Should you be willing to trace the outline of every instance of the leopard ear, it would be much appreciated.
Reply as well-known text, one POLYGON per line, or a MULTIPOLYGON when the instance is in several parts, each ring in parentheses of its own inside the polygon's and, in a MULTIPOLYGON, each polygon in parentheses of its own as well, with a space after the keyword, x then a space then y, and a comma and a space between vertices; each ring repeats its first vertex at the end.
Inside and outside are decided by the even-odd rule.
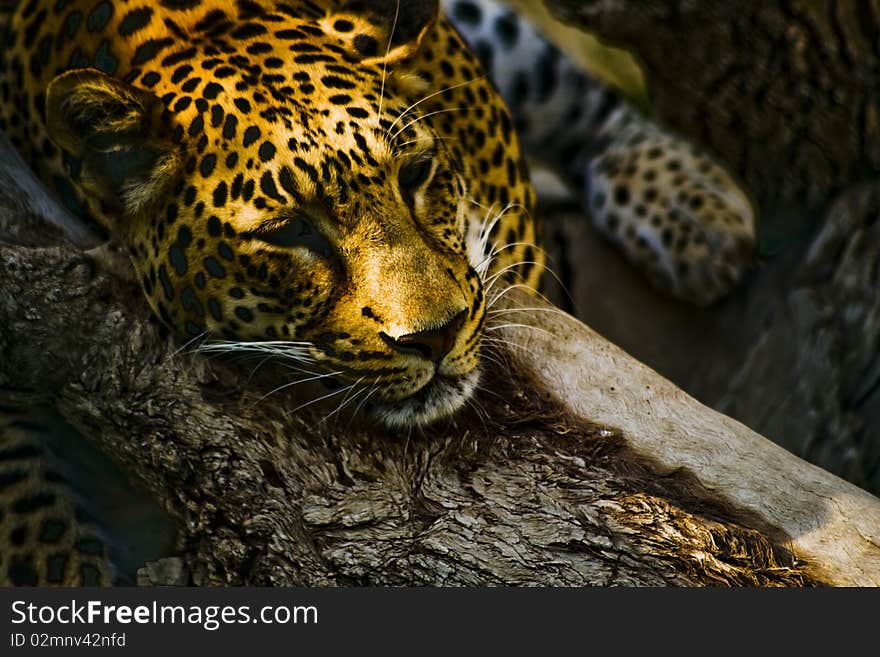
POLYGON ((61 74, 50 83, 47 93, 46 116, 48 133, 52 140, 80 164, 76 184, 87 194, 93 195, 111 209, 131 215, 136 214, 161 195, 174 180, 181 168, 181 154, 170 136, 169 122, 163 118, 163 103, 154 95, 93 69, 80 69, 61 74))
POLYGON ((439 0, 350 0, 344 6, 342 10, 365 18, 370 28, 368 33, 355 36, 353 44, 360 58, 390 63, 409 59, 417 53, 425 36, 437 21, 439 14, 439 0))

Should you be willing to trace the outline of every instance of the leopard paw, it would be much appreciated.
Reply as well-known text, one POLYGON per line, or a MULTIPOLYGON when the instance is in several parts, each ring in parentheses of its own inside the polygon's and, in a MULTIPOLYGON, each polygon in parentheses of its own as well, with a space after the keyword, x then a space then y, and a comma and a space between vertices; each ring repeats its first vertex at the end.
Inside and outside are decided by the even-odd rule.
POLYGON ((655 286, 682 300, 701 306, 710 305, 726 295, 754 264, 756 250, 755 215, 747 196, 725 170, 706 155, 697 152, 685 141, 669 136, 658 129, 616 141, 588 163, 587 204, 596 227, 621 248, 628 259, 645 272, 655 286))

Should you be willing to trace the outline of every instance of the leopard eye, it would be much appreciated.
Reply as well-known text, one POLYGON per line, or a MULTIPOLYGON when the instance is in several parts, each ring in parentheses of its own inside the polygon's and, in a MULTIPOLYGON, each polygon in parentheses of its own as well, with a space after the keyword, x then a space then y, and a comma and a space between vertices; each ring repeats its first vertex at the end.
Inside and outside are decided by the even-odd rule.
POLYGON ((281 221, 269 228, 254 234, 257 239, 272 245, 282 247, 303 247, 325 257, 329 256, 331 250, 330 245, 326 238, 316 229, 308 218, 302 215, 298 215, 281 221))
POLYGON ((429 177, 433 168, 433 163, 431 159, 421 159, 406 164, 401 167, 398 176, 398 183, 403 191, 410 194, 420 187, 429 177))

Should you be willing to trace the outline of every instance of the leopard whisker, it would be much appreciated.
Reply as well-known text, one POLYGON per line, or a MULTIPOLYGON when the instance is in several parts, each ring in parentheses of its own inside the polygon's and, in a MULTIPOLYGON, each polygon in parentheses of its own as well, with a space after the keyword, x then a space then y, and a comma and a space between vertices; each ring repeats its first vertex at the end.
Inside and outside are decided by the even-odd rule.
POLYGON ((478 386, 477 388, 481 393, 490 395, 502 401, 507 401, 505 397, 500 394, 496 391, 490 389, 490 388, 483 386, 478 386))
POLYGON ((386 49, 385 57, 383 61, 382 76, 378 112, 376 116, 376 126, 379 127, 382 114, 385 87, 387 76, 387 68, 388 56, 390 53, 399 16, 400 6, 400 0, 397 0, 394 17, 391 28, 386 49))
POLYGON ((539 252, 547 255, 546 250, 532 242, 522 241, 506 243, 500 246, 495 247, 488 257, 493 258, 495 257, 504 251, 519 246, 530 246, 539 252))
POLYGON ((391 133, 397 123, 403 119, 408 113, 421 104, 437 96, 460 87, 466 86, 487 77, 488 75, 484 74, 469 80, 452 85, 446 87, 430 94, 413 103, 404 110, 390 125, 386 131, 385 136, 386 142, 391 143, 388 137, 391 133))
POLYGON ((282 358, 310 364, 317 362, 311 351, 314 346, 308 342, 278 341, 212 341, 199 346, 195 351, 203 353, 257 353, 273 355, 282 358))
MULTIPOLYGON (((494 323, 504 321, 502 318, 496 317, 487 319, 487 330, 490 329, 494 330, 514 325, 510 323, 494 323)), ((565 315, 564 311, 553 308, 532 308, 528 309, 512 308, 507 310, 510 312, 519 312, 522 310, 541 311, 545 311, 552 314, 565 315)), ((546 332, 550 333, 548 329, 532 324, 528 324, 528 325, 546 332)), ((527 325, 527 321, 524 318, 515 324, 527 325)), ((505 312, 503 310, 499 312, 505 312)))
POLYGON ((548 335, 548 336, 552 336, 551 332, 544 328, 521 323, 513 323, 502 324, 486 328, 485 331, 494 331, 511 328, 521 328, 539 331, 548 335))
MULTIPOLYGON (((273 358, 269 355, 263 355, 257 364, 253 369, 247 379, 247 382, 250 383, 256 375, 257 371, 267 362, 273 358)), ((255 356, 250 357, 253 358, 257 358, 256 354, 255 356)))
POLYGON ((419 116, 399 129, 391 137, 389 141, 393 143, 398 136, 417 123, 429 117, 444 113, 463 111, 461 112, 472 111, 473 107, 455 107, 453 108, 445 108, 440 110, 436 110, 419 116))
MULTIPOLYGON (((492 260, 491 252, 497 247, 498 241, 493 242, 491 248, 489 248, 489 242, 494 228, 503 215, 503 211, 496 215, 493 210, 498 203, 493 203, 492 206, 488 207, 485 215, 477 229, 476 241, 477 241, 475 253, 468 253, 473 267, 482 280, 487 273, 492 260), (478 256, 483 258, 477 261, 478 256)), ((465 199, 483 209, 485 207, 465 195, 465 199)))
POLYGON ((497 348, 495 347, 519 346, 507 339, 489 335, 484 335, 482 339, 486 344, 486 348, 496 355, 502 353, 493 350, 497 348))
POLYGON ((408 430, 406 440, 404 445, 403 454, 403 459, 405 463, 408 452, 408 450, 413 430, 413 426, 411 425, 408 430))
POLYGON ((394 157, 399 157, 403 155, 403 148, 406 146, 423 141, 427 141, 433 143, 440 141, 449 142, 460 142, 460 139, 451 137, 436 137, 428 136, 409 140, 400 144, 396 145, 394 152, 394 157))
POLYGON ((518 204, 510 203, 496 213, 495 209, 497 202, 487 207, 471 198, 466 196, 466 200, 482 209, 486 209, 486 214, 479 227, 477 237, 477 252, 484 258, 472 265, 482 279, 489 270, 493 259, 499 248, 499 241, 495 240, 489 249, 489 240, 495 227, 506 213, 518 207, 523 207, 518 204))
POLYGON ((254 405, 263 401, 270 396, 283 390, 291 388, 301 384, 341 375, 344 372, 338 371, 337 372, 314 374, 315 375, 304 379, 300 379, 290 382, 284 384, 275 388, 258 399, 254 403, 254 405))
POLYGON ((483 429, 488 432, 488 425, 487 420, 489 416, 488 412, 485 409, 475 398, 467 398, 466 403, 475 413, 480 420, 483 426, 483 429))
POLYGON ((491 309, 487 311, 487 315, 498 315, 522 312, 544 312, 550 314, 556 314, 562 316, 569 317, 568 313, 556 307, 514 307, 516 308, 491 309))
MULTIPOLYGON (((179 355, 196 342, 202 339, 207 339, 207 337, 210 333, 210 331, 205 331, 193 337, 171 353, 166 360, 169 360, 179 355)), ((197 347, 187 354, 192 354, 198 352, 199 348, 197 347)))
POLYGON ((484 351, 484 352, 480 354, 480 359, 485 360, 502 369, 508 367, 509 364, 505 363, 494 354, 489 354, 484 351))
MULTIPOLYGON (((493 305, 503 296, 515 289, 524 289, 537 298, 544 301, 551 307, 556 308, 555 304, 543 294, 532 286, 524 283, 515 284, 496 294, 494 291, 487 293, 487 297, 489 294, 493 295, 487 306, 487 311, 491 310, 493 305)), ((564 313, 565 312, 557 308, 560 312, 564 313)))
POLYGON ((316 424, 321 425, 335 415, 338 415, 346 406, 354 401, 367 388, 356 389, 366 377, 362 376, 350 386, 348 390, 335 410, 325 416, 316 424))
POLYGON ((354 387, 354 383, 350 385, 333 391, 320 397, 311 400, 298 406, 285 414, 286 417, 296 413, 304 408, 343 393, 354 387))
POLYGON ((526 346, 519 344, 508 339, 503 339, 489 335, 484 335, 483 338, 484 342, 487 343, 487 349, 491 349, 496 355, 503 356, 508 354, 511 349, 519 349, 528 353, 529 350, 526 346))
POLYGON ((379 383, 381 379, 381 376, 377 376, 374 381, 365 397, 361 401, 355 409, 349 421, 348 427, 350 427, 353 420, 361 411, 371 396, 377 392, 379 383))
MULTIPOLYGON (((467 196, 464 198, 479 208, 491 212, 498 203, 499 202, 494 202, 490 207, 477 201, 473 197, 467 196)), ((519 203, 510 202, 505 207, 502 213, 515 208, 521 209, 528 212, 528 209, 523 205, 519 203)))
POLYGON ((311 347, 312 343, 304 341, 291 341, 287 340, 281 341, 228 341, 216 340, 205 344, 204 349, 209 350, 215 346, 224 347, 238 347, 255 350, 294 346, 297 347, 311 347))
POLYGON ((491 309, 500 299, 514 290, 519 289, 523 289, 535 294, 538 294, 533 286, 523 283, 518 283, 514 284, 511 284, 499 292, 495 292, 491 290, 486 292, 487 297, 491 294, 491 298, 486 305, 487 310, 491 309))
POLYGON ((484 283, 490 292, 491 288, 507 273, 514 270, 519 267, 525 265, 538 265, 538 261, 528 260, 514 262, 502 268, 494 273, 484 283))
MULTIPOLYGON (((286 370, 308 375, 317 375, 320 373, 311 369, 307 369, 301 366, 287 362, 281 361, 273 361, 276 356, 275 354, 264 354, 259 363, 254 367, 248 380, 251 381, 256 374, 257 370, 268 362, 272 361, 277 362, 278 366, 286 370)), ((250 354, 252 355, 243 354, 240 358, 244 360, 258 358, 260 358, 261 354, 250 354)))
POLYGON ((476 270, 483 278, 491 268, 491 264, 498 254, 507 249, 522 245, 540 249, 536 245, 525 242, 519 242, 512 244, 500 244, 500 240, 495 240, 489 249, 489 240, 496 225, 509 212, 516 210, 524 210, 528 216, 528 210, 519 203, 509 203, 497 213, 494 213, 495 203, 488 207, 476 201, 472 198, 466 197, 469 202, 482 209, 486 209, 486 214, 479 229, 478 238, 478 250, 484 256, 482 260, 473 265, 476 270))
MULTIPOLYGON (((519 241, 501 245, 493 244, 492 250, 488 254, 483 261, 473 267, 482 276, 491 269, 491 261, 504 251, 519 246, 531 247, 544 256, 543 270, 551 276, 559 285, 563 293, 574 308, 576 304, 568 288, 554 269, 545 262, 552 259, 547 250, 532 242, 519 241)), ((491 277, 483 279, 487 295, 491 292, 491 288, 504 273, 524 264, 539 264, 533 261, 521 261, 523 262, 512 263, 501 270, 493 273, 491 277)), ((495 220, 500 220, 504 213, 514 208, 526 209, 519 204, 509 204, 495 220)), ((469 197, 466 199, 478 207, 485 208, 486 206, 469 197)), ((483 239, 481 235, 482 250, 485 254, 485 246, 488 239, 483 239)), ((539 297, 551 303, 545 296, 533 290, 539 297)), ((494 204, 488 208, 487 221, 494 204)), ((492 224, 487 227, 491 232, 492 224)))

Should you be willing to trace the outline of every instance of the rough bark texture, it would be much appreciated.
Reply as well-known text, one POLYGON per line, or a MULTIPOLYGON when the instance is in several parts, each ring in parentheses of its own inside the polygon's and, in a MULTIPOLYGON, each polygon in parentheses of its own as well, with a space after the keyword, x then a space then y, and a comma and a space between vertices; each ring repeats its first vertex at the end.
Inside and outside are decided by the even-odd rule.
POLYGON ((643 65, 657 118, 712 150, 737 171, 761 207, 762 261, 744 285, 722 304, 709 310, 691 309, 659 297, 592 233, 583 217, 569 214, 550 225, 557 266, 574 300, 555 296, 581 319, 703 401, 737 418, 790 450, 874 492, 880 492, 880 369, 877 365, 880 325, 877 304, 878 215, 880 130, 877 125, 880 7, 874 2, 855 3, 796 0, 789 2, 721 2, 596 0, 590 1, 547 0, 546 4, 569 27, 578 23, 608 42, 630 48, 643 65))

